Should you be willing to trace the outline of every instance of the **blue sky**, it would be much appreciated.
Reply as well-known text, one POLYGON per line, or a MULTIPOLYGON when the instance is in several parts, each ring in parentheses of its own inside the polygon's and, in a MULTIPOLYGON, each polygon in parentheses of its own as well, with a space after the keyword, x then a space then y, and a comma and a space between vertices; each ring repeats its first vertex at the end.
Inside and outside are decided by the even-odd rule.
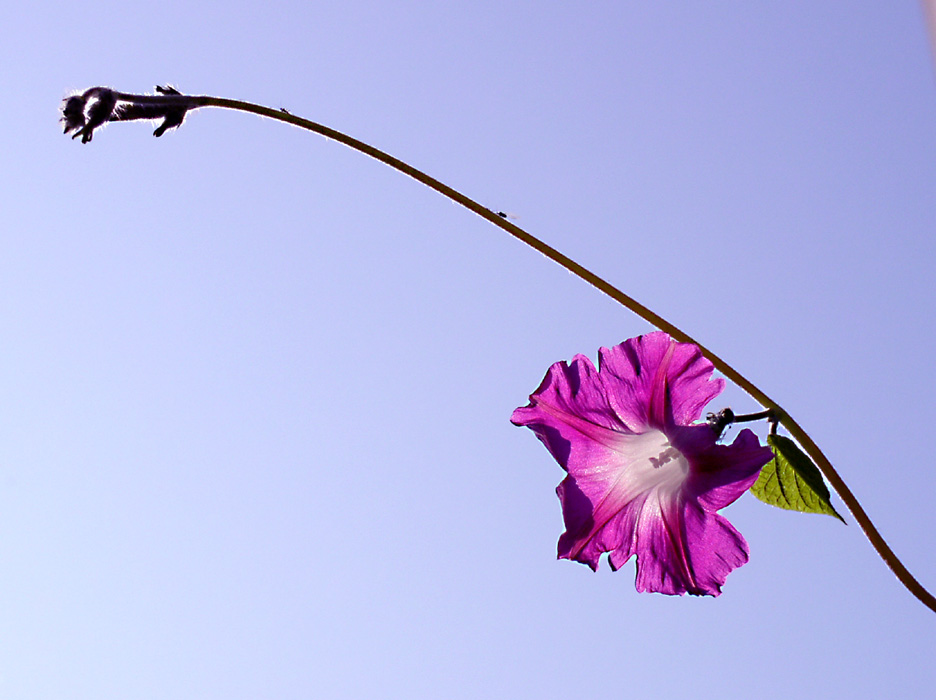
MULTIPOLYGON (((97 84, 143 93, 159 83, 288 109, 373 144, 500 211, 696 336, 780 402, 818 441, 911 571, 929 588, 936 586, 933 431, 936 259, 936 79, 921 6, 916 3, 700 3, 686 10, 657 3, 98 3, 92 8, 39 1, 8 7, 3 29, 3 251, 0 262, 0 695, 12 698, 474 698, 478 697, 833 698, 925 697, 935 684, 936 619, 898 583, 853 523, 771 509, 747 495, 724 512, 751 545, 751 562, 732 574, 718 600, 636 594, 632 564, 613 574, 554 559, 562 519, 554 490, 563 473, 532 435, 507 421, 552 364, 647 331, 647 324, 479 218, 383 166, 320 137, 245 114, 204 109, 158 141, 145 124, 110 125, 86 147, 61 135, 56 109, 63 95, 97 84)), ((732 387, 711 407, 757 408, 732 387)))

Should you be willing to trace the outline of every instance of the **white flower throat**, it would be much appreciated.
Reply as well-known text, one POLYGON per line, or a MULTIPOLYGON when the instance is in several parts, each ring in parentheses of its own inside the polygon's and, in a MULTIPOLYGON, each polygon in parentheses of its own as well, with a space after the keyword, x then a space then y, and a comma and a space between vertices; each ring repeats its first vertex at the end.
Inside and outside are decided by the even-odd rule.
POLYGON ((689 474, 689 462, 685 456, 669 442, 669 438, 660 430, 650 430, 642 434, 623 436, 618 451, 622 456, 627 473, 626 480, 628 487, 643 491, 659 488, 674 489, 680 487, 689 474))

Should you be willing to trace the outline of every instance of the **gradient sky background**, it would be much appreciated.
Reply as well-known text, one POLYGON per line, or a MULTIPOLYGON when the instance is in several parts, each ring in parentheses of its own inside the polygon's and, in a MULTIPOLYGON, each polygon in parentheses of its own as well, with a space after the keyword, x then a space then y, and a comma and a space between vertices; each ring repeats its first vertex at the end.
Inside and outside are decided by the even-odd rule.
MULTIPOLYGON (((84 700, 311 698, 923 698, 936 686, 936 618, 897 582, 854 523, 772 509, 747 495, 725 512, 752 548, 750 563, 731 574, 718 600, 636 594, 633 563, 614 574, 554 559, 562 519, 554 490, 563 473, 531 433, 508 423, 551 364, 649 330, 645 323, 481 219, 390 169, 320 137, 245 114, 205 109, 157 141, 146 123, 108 126, 87 147, 62 136, 56 109, 67 92, 101 84, 144 93, 158 83, 287 109, 370 142, 498 210, 666 316, 720 354, 786 407, 822 446, 898 554, 925 586, 936 587, 935 455, 936 75, 918 2, 649 3, 99 2, 93 5, 36 1, 7 6, 0 44, 3 172, 0 176, 0 697, 84 700)), ((757 408, 734 388, 711 407, 757 408)))

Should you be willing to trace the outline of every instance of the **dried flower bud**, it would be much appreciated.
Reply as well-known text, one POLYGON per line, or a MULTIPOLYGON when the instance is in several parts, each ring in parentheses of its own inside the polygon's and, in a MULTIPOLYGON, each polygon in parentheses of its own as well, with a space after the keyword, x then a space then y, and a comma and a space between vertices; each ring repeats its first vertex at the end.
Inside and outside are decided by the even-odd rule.
POLYGON ((64 133, 67 134, 72 131, 82 128, 85 124, 85 114, 84 116, 85 101, 82 96, 76 95, 65 99, 63 103, 61 120, 64 124, 64 133))
POLYGON ((117 104, 116 94, 111 90, 104 88, 95 88, 91 96, 92 100, 87 104, 86 111, 87 124, 75 136, 82 134, 82 143, 91 142, 94 129, 106 123, 110 118, 117 104))
POLYGON ((82 137, 83 144, 91 141, 95 129, 108 121, 153 120, 163 120, 153 133, 157 138, 169 129, 181 126, 189 109, 193 108, 192 100, 187 99, 176 89, 170 86, 156 86, 156 95, 132 95, 118 92, 102 87, 93 87, 82 94, 66 98, 63 102, 61 119, 66 134, 74 131, 72 138, 82 137))
POLYGON ((71 138, 81 136, 83 144, 92 140, 93 130, 110 120, 117 104, 117 94, 108 88, 94 87, 81 94, 66 98, 63 102, 61 122, 64 122, 64 133, 75 131, 71 138))

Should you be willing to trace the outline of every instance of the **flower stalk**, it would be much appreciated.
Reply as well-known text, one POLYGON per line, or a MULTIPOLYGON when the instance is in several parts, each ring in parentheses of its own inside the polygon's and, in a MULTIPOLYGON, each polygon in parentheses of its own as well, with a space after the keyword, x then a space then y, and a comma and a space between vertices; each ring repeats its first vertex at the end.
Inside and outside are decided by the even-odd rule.
MULTIPOLYGON (((906 588, 929 609, 936 613, 936 598, 914 578, 882 537, 859 502, 813 439, 779 404, 732 366, 681 329, 594 273, 513 223, 501 213, 490 209, 399 159, 339 131, 288 112, 244 101, 204 95, 184 95, 172 88, 157 87, 157 95, 143 95, 123 93, 99 86, 65 100, 62 111, 66 134, 74 130, 73 138, 81 137, 84 144, 90 142, 94 130, 108 121, 125 121, 135 119, 164 119, 163 123, 153 134, 159 136, 169 128, 179 126, 189 111, 204 107, 215 107, 251 113, 296 126, 340 143, 405 174, 483 218, 586 282, 677 341, 696 345, 717 370, 747 393, 765 409, 759 416, 769 419, 775 432, 777 424, 782 425, 810 457, 849 510, 876 551, 906 588)), ((733 422, 755 418, 734 417, 733 422)))

